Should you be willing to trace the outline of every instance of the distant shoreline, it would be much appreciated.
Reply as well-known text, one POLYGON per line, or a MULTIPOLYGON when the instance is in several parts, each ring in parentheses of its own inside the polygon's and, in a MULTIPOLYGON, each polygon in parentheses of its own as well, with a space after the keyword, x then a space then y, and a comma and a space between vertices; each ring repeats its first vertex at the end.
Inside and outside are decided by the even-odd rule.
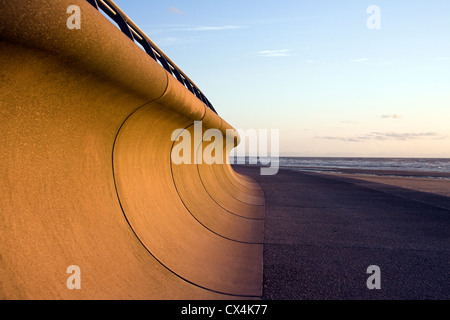
MULTIPOLYGON (((361 169, 357 168, 353 169, 341 168, 326 168, 294 167, 288 166, 286 167, 280 167, 280 171, 288 171, 332 176, 344 179, 350 179, 371 182, 413 190, 417 191, 430 193, 447 197, 450 197, 450 172, 411 171, 399 170, 380 170, 361 169)), ((261 167, 261 165, 244 165, 236 164, 235 166, 246 166, 261 167)))
POLYGON ((287 166, 280 166, 280 168, 306 172, 329 173, 359 175, 375 176, 392 177, 426 178, 433 179, 450 179, 450 172, 430 171, 408 170, 396 170, 388 169, 390 170, 378 169, 348 168, 316 167, 287 166))
POLYGON ((301 157, 288 157, 272 158, 263 157, 257 159, 253 157, 251 158, 238 158, 230 159, 232 164, 240 161, 250 165, 262 165, 267 164, 279 166, 281 168, 305 172, 329 173, 344 174, 355 174, 371 176, 413 177, 418 177, 434 179, 450 179, 450 159, 440 158, 340 158, 301 157))

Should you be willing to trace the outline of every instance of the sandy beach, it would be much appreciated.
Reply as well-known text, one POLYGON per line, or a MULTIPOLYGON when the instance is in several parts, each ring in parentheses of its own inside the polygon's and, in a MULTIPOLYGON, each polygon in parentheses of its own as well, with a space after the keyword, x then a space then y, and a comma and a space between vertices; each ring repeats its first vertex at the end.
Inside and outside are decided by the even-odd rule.
POLYGON ((324 173, 326 174, 335 176, 374 182, 424 192, 436 194, 450 197, 450 174, 446 173, 416 172, 401 172, 402 176, 393 176, 398 174, 397 172, 385 171, 375 171, 369 172, 363 174, 356 172, 352 174, 348 173, 324 173))

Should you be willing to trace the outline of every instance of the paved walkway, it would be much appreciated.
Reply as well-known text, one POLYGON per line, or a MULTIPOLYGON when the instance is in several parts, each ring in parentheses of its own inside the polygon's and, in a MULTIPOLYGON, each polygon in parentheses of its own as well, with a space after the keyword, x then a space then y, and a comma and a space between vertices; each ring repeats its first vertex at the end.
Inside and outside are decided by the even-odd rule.
POLYGON ((450 299, 449 265, 450 261, 450 221, 449 198, 434 196, 422 193, 389 188, 383 189, 383 185, 355 183, 352 179, 342 179, 331 176, 282 170, 275 176, 260 176, 258 168, 236 167, 237 171, 253 176, 261 185, 266 195, 266 211, 264 261, 264 299, 286 300, 310 299, 450 299), (368 290, 366 283, 371 274, 366 273, 370 265, 378 265, 381 271, 381 290, 368 290))

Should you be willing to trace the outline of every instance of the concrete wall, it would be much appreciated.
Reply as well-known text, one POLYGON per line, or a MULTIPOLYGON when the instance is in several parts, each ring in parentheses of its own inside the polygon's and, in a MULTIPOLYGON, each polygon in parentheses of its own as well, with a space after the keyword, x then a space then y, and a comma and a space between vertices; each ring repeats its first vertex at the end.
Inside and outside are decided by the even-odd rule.
MULTIPOLYGON (((264 196, 259 186, 249 178, 235 173, 228 164, 173 164, 170 157, 174 143, 171 139, 172 132, 180 127, 192 131, 194 120, 203 120, 203 128, 233 129, 209 109, 85 0, 0 1, 0 299, 226 299, 259 297, 262 292, 262 251, 264 212, 264 196), (67 7, 74 4, 81 8, 81 30, 70 30, 66 27, 67 7), (66 268, 75 264, 81 268, 81 290, 68 290, 66 268)), ((206 141, 192 147, 201 151, 211 143, 206 141)), ((225 139, 222 149, 233 142, 225 139)))

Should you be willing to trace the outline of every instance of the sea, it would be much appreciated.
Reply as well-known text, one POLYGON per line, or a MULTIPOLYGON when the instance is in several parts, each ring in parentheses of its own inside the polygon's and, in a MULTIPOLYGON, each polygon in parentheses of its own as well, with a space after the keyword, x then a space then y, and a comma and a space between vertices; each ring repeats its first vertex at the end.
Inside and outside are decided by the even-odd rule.
MULTIPOLYGON (((424 177, 450 179, 450 158, 373 158, 351 157, 281 157, 272 159, 266 158, 262 159, 250 158, 245 159, 245 164, 262 165, 266 165, 272 160, 272 166, 276 164, 281 168, 285 168, 300 171, 338 173, 395 176, 420 176, 424 177)), ((244 159, 234 158, 231 163, 242 163, 244 159)))

